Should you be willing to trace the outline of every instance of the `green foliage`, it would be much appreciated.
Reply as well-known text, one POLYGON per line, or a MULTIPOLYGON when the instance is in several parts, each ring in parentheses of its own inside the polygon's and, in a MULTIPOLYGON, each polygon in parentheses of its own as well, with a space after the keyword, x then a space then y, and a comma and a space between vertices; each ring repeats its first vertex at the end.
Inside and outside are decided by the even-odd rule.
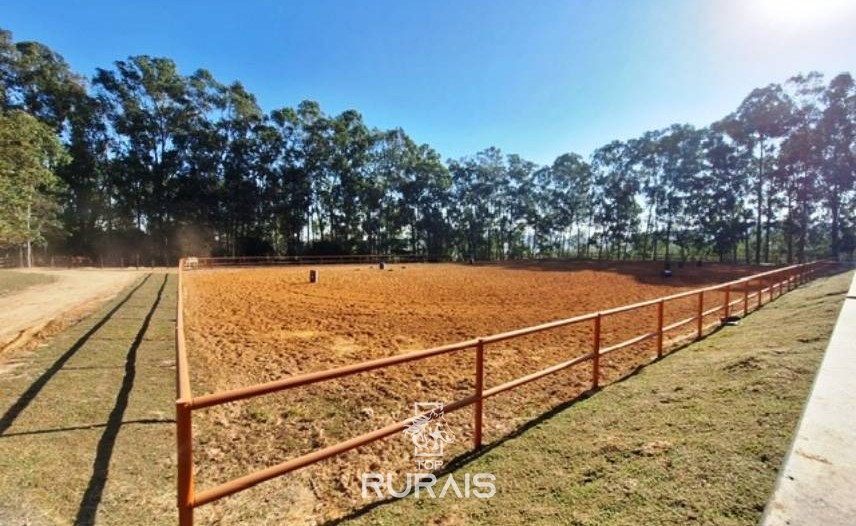
POLYGON ((10 32, 0 30, 0 110, 31 114, 63 141, 71 162, 50 168, 62 180, 61 221, 68 238, 49 234, 56 210, 56 182, 39 184, 37 236, 21 235, 19 200, 8 190, 7 224, 6 245, 49 239, 56 251, 95 258, 173 262, 178 255, 280 255, 289 254, 406 253, 464 258, 577 257, 677 259, 717 256, 720 260, 776 262, 853 252, 856 247, 856 138, 856 86, 846 72, 827 82, 816 72, 752 91, 734 112, 703 130, 682 123, 600 147, 588 161, 573 153, 560 154, 550 166, 540 166, 492 147, 468 157, 445 161, 430 146, 416 143, 402 130, 371 129, 356 110, 328 116, 314 100, 265 112, 241 83, 221 84, 206 69, 184 75, 169 58, 134 56, 97 70, 89 90, 59 54, 36 42, 14 42, 10 32))
POLYGON ((9 112, 0 112, 0 201, 3 205, 0 209, 0 246, 5 246, 44 243, 46 231, 60 226, 57 220, 59 191, 62 185, 55 173, 56 168, 66 160, 66 154, 57 136, 49 127, 23 111, 14 110, 9 112))

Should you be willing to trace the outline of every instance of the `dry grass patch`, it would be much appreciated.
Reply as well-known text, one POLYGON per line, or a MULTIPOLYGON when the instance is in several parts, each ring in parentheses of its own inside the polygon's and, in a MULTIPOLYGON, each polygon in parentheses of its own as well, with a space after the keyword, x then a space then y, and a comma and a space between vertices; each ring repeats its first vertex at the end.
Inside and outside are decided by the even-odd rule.
POLYGON ((0 297, 14 293, 35 285, 49 284, 57 280, 55 276, 43 274, 10 270, 0 270, 0 297))

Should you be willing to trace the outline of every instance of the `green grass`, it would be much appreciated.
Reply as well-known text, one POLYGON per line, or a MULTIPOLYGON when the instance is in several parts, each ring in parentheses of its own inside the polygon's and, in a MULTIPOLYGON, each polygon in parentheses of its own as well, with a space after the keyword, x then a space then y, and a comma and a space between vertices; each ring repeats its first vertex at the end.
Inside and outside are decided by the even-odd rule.
POLYGON ((49 275, 8 270, 0 270, 0 297, 18 292, 31 286, 51 283, 56 281, 56 277, 49 275))
MULTIPOLYGON (((457 482, 467 473, 489 472, 496 476, 497 495, 488 500, 447 498, 439 499, 409 497, 363 510, 352 519, 359 524, 486 524, 657 525, 700 524, 745 525, 757 523, 772 490, 779 467, 785 455, 852 274, 848 273, 821 279, 770 304, 735 327, 727 327, 704 340, 683 349, 584 400, 560 410, 499 443, 488 446, 483 454, 453 471, 457 482)), ((486 403, 503 403, 502 397, 486 403)))
POLYGON ((0 524, 104 524, 129 525, 170 524, 175 522, 175 473, 173 332, 175 307, 175 276, 161 273, 142 278, 97 312, 31 353, 14 355, 9 361, 18 366, 0 374, 0 524))

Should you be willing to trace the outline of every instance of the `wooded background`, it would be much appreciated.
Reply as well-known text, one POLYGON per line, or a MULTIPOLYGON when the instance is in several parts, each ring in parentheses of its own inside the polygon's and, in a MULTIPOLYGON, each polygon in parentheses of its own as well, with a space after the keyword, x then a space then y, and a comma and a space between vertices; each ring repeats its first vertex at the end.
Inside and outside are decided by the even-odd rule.
POLYGON ((492 146, 466 158, 445 160, 427 144, 417 144, 401 129, 371 129, 355 109, 329 116, 313 100, 266 112, 240 83, 221 84, 204 68, 184 75, 170 59, 135 55, 96 72, 91 79, 73 72, 60 54, 37 42, 15 42, 10 31, 0 30, 0 251, 16 262, 30 245, 43 262, 51 256, 74 256, 80 261, 172 264, 183 255, 420 254, 455 258, 504 259, 535 257, 575 257, 786 262, 853 254, 856 243, 854 204, 856 181, 856 88, 849 72, 829 79, 813 72, 753 90, 734 112, 703 129, 678 123, 631 140, 610 142, 586 158, 574 153, 560 154, 550 166, 541 166, 492 146))

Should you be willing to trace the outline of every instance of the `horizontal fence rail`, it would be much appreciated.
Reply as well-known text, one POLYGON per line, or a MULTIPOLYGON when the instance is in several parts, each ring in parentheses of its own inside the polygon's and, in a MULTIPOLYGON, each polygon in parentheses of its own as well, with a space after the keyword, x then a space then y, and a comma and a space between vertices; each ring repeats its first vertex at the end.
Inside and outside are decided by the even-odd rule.
POLYGON ((383 254, 375 254, 371 255, 342 255, 334 256, 312 255, 277 256, 212 257, 184 258, 180 264, 187 270, 195 268, 239 267, 252 266, 276 266, 299 265, 334 264, 372 264, 387 263, 391 264, 408 263, 430 263, 451 261, 452 257, 435 255, 383 254))
MULTIPOLYGON (((823 263, 815 262, 775 269, 728 282, 627 305, 455 343, 325 370, 301 374, 251 386, 196 396, 192 395, 183 319, 183 273, 196 268, 277 264, 302 264, 314 262, 308 258, 185 258, 179 261, 176 333, 176 410, 178 469, 178 505, 180 526, 193 525, 193 509, 263 482, 400 432, 420 416, 407 419, 198 492, 195 488, 193 466, 192 412, 215 406, 446 354, 471 350, 475 352, 475 390, 471 395, 445 405, 445 411, 450 412, 473 405, 473 448, 482 447, 483 400, 585 362, 592 362, 591 387, 596 390, 600 382, 600 356, 655 338, 657 359, 664 355, 665 333, 695 323, 691 333, 671 341, 702 337, 705 330, 728 321, 736 316, 743 316, 813 278, 823 263), (591 352, 487 389, 484 384, 485 346, 491 344, 581 323, 592 323, 591 352), (628 339, 606 347, 602 345, 602 322, 606 317, 656 306, 655 327, 628 339), (664 325, 667 304, 683 299, 694 299, 695 312, 693 316, 664 325), (714 292, 724 293, 722 303, 710 305, 705 300, 714 292), (705 317, 722 313, 713 323, 704 324, 705 317), (731 292, 742 294, 740 298, 731 300, 731 292)), ((333 258, 325 258, 325 262, 348 263, 365 263, 364 256, 346 256, 333 258)), ((395 261, 389 258, 375 261, 395 261)))

